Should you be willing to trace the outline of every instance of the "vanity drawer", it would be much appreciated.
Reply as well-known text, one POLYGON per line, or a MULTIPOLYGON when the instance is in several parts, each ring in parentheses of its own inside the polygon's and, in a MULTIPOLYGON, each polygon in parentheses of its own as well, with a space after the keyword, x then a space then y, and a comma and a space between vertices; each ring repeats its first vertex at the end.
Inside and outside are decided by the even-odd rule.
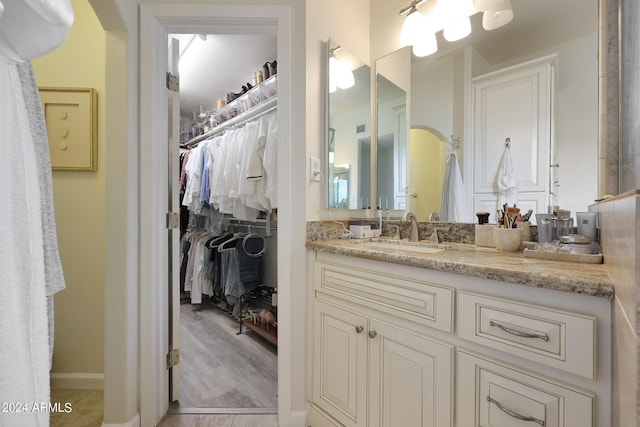
POLYGON ((594 396, 590 394, 536 375, 503 365, 461 349, 458 353, 458 426, 529 427, 537 425, 547 427, 586 427, 593 426, 593 416, 594 396))
POLYGON ((566 312, 460 291, 458 295, 458 333, 461 338, 487 346, 591 379, 595 379, 595 340, 596 319, 592 317, 566 312))
POLYGON ((360 269, 345 265, 329 263, 315 262, 315 288, 317 292, 364 304, 374 309, 449 333, 453 332, 454 290, 412 277, 404 277, 386 274, 380 270, 360 269))

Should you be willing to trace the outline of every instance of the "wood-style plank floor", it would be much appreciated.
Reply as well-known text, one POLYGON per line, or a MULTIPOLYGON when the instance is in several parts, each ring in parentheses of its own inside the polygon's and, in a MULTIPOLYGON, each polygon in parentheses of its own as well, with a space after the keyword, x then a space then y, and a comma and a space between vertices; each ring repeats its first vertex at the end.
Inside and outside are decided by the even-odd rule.
POLYGON ((190 411, 189 408, 213 408, 219 413, 221 409, 228 408, 233 412, 251 412, 256 409, 258 413, 275 413, 277 406, 277 348, 250 330, 245 330, 243 334, 237 336, 238 322, 219 308, 212 302, 205 299, 201 305, 181 304, 180 352, 181 382, 179 401, 172 405, 169 413, 200 413, 201 410, 190 411))

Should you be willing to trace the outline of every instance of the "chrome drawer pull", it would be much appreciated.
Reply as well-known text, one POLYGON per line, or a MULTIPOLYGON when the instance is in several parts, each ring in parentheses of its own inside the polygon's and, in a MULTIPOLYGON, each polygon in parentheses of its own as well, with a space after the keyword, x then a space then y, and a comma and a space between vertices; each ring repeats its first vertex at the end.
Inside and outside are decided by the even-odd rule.
POLYGON ((373 339, 377 336, 377 332, 375 331, 369 331, 368 336, 372 339, 373 339))
POLYGON ((510 334, 525 338, 533 338, 540 339, 548 343, 550 337, 546 334, 533 334, 516 330, 517 329, 510 328, 492 320, 490 320, 489 325, 493 327, 496 327, 510 334))
POLYGON ((493 399, 489 396, 487 396, 487 401, 494 404, 503 412, 510 416, 519 420, 535 422, 536 423, 543 427, 545 426, 545 422, 542 420, 533 417, 525 416, 519 414, 502 406, 498 401, 493 399))
POLYGON ((355 329, 358 334, 362 333, 364 329, 364 327, 362 326, 356 326, 355 329))

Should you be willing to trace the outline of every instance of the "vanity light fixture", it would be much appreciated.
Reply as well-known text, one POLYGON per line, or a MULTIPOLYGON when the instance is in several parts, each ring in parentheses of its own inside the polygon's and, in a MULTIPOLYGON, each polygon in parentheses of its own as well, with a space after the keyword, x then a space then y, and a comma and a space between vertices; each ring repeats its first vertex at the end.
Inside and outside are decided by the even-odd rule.
POLYGON ((335 53, 341 49, 340 45, 329 50, 329 92, 332 93, 338 88, 347 89, 355 85, 355 81, 354 76, 352 71, 346 63, 337 59, 335 53))
POLYGON ((488 30, 493 30, 506 24, 513 19, 513 12, 510 0, 434 0, 435 5, 427 15, 421 14, 417 7, 428 0, 413 0, 410 5, 400 10, 399 15, 406 15, 401 31, 400 38, 402 46, 411 45, 413 53, 417 56, 426 56, 437 52, 437 43, 435 34, 442 29, 445 40, 452 42, 462 39, 471 33, 470 16, 483 11, 483 29, 488 30))

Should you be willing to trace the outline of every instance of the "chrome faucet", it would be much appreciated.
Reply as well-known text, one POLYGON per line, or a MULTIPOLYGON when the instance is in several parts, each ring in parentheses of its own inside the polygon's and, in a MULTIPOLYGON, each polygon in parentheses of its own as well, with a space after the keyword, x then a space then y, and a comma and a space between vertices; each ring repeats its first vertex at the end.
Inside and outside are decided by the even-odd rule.
POLYGON ((409 241, 413 242, 417 242, 419 239, 418 225, 418 221, 415 215, 408 211, 402 216, 402 221, 405 222, 409 220, 411 224, 410 228, 409 241))

